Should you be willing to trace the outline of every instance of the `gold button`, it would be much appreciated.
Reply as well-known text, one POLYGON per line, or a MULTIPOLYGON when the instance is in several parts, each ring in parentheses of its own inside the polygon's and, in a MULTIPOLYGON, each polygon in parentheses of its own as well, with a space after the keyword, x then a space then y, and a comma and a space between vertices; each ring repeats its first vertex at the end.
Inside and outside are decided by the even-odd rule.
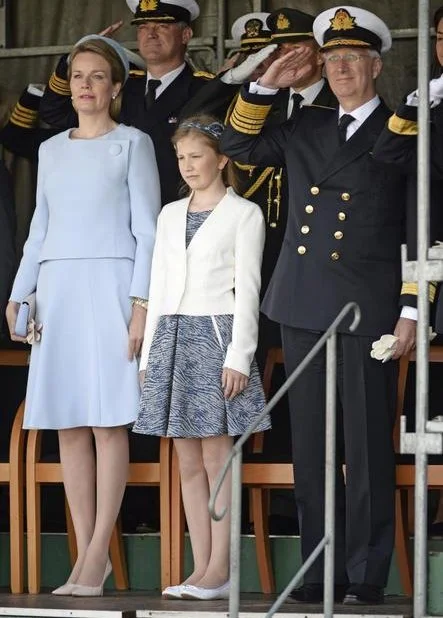
POLYGON ((271 222, 270 225, 271 228, 275 228, 277 227, 277 223, 275 222, 271 222))
POLYGON ((340 256, 341 255, 337 252, 335 251, 331 253, 331 256, 330 256, 333 261, 335 261, 339 260, 340 256))
POLYGON ((335 239, 339 240, 343 238, 343 232, 341 231, 336 231, 334 234, 335 239))
POLYGON ((309 204, 310 205, 306 205, 305 210, 306 213, 311 214, 313 213, 314 209, 314 207, 313 206, 309 204))
POLYGON ((310 227, 307 225, 305 225, 301 227, 301 230, 302 234, 308 234, 310 231, 310 227))
POLYGON ((306 247, 301 245, 301 246, 298 247, 297 250, 300 255, 304 255, 305 254, 307 250, 306 247))
POLYGON ((345 192, 341 194, 341 199, 344 201, 349 201, 351 196, 350 195, 349 193, 345 192))
POLYGON ((312 195, 318 195, 320 191, 320 189, 316 186, 312 186, 310 190, 312 195))
POLYGON ((339 212, 338 215, 338 219, 341 221, 345 221, 347 217, 346 215, 347 214, 343 212, 339 212))

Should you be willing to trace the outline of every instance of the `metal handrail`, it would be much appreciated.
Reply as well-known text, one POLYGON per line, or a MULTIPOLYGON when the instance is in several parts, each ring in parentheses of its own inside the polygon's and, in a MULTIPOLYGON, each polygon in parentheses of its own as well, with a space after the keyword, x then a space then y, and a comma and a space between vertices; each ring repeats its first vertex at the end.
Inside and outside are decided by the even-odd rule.
POLYGON ((325 535, 304 564, 277 599, 267 614, 266 618, 273 616, 293 588, 324 549, 325 553, 324 578, 324 616, 333 617, 334 545, 335 508, 335 430, 336 408, 336 342, 337 330, 347 315, 352 311, 355 315, 349 329, 352 333, 359 324, 361 315, 359 306, 353 301, 344 306, 330 326, 267 404, 261 413, 234 445, 217 479, 209 500, 209 510, 213 519, 218 521, 224 517, 227 511, 227 506, 217 513, 215 502, 230 468, 232 467, 231 526, 230 581, 229 612, 230 618, 237 618, 239 614, 240 582, 241 497, 242 481, 241 477, 242 457, 242 447, 255 430, 325 345, 327 346, 326 359, 326 442, 325 465, 325 535))

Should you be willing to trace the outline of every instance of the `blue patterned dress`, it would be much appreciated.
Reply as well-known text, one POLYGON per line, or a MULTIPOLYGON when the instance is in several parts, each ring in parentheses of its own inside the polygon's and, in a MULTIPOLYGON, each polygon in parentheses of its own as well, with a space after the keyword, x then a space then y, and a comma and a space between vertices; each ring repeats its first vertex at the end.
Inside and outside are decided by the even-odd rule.
MULTIPOLYGON (((195 437, 199 438, 222 435, 239 436, 246 430, 262 411, 266 403, 257 364, 253 361, 247 388, 232 400, 225 400, 221 384, 222 370, 228 344, 231 340, 233 316, 224 314, 213 316, 166 315, 160 317, 151 346, 145 378, 140 401, 138 418, 133 428, 136 433, 172 437, 195 437)), ((186 247, 197 230, 209 215, 211 211, 199 212, 187 212, 186 247)), ((271 423, 268 415, 255 430, 262 431, 270 428, 271 423)))

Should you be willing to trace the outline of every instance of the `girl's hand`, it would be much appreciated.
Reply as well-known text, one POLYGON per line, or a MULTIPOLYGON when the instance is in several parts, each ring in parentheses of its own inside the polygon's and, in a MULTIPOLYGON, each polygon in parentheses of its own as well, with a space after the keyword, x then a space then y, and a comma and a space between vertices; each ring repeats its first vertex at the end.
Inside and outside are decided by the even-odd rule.
POLYGON ((20 303, 12 301, 9 301, 8 305, 7 305, 5 314, 10 334, 11 340, 25 343, 27 342, 26 338, 18 337, 15 333, 15 327, 20 303))
POLYGON ((235 370, 228 368, 224 368, 222 374, 222 386, 224 393, 225 398, 231 400, 240 393, 248 386, 249 377, 235 370))
POLYGON ((142 390, 145 379, 146 370, 141 370, 143 371, 139 371, 139 378, 140 390, 141 388, 142 390))
POLYGON ((134 357, 139 355, 140 353, 143 341, 147 311, 141 305, 133 304, 132 309, 132 317, 129 326, 128 358, 131 362, 134 357))

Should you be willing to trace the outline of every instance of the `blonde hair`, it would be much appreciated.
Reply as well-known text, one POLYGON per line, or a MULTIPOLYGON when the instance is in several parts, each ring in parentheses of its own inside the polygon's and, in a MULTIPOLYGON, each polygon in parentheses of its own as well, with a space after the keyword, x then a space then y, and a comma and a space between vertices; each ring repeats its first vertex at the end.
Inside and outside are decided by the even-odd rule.
MULTIPOLYGON (((220 149, 220 138, 224 125, 214 116, 202 113, 183 119, 171 138, 175 149, 179 140, 191 135, 199 136, 207 143, 217 155, 223 155, 220 149)), ((235 167, 229 158, 226 165, 222 171, 222 180, 226 186, 231 186, 237 193, 239 189, 239 182, 235 167)), ((185 184, 181 189, 182 192, 189 190, 185 184)))
MULTIPOLYGON (((115 50, 109 45, 99 39, 90 39, 76 46, 71 53, 69 58, 68 73, 68 80, 71 81, 72 71, 72 62, 79 53, 88 52, 94 53, 100 56, 109 64, 111 71, 111 80, 114 85, 118 83, 124 85, 126 77, 125 69, 119 56, 115 50)), ((110 102, 109 111, 110 115, 113 120, 118 120, 121 109, 122 97, 121 89, 117 96, 110 102)))

